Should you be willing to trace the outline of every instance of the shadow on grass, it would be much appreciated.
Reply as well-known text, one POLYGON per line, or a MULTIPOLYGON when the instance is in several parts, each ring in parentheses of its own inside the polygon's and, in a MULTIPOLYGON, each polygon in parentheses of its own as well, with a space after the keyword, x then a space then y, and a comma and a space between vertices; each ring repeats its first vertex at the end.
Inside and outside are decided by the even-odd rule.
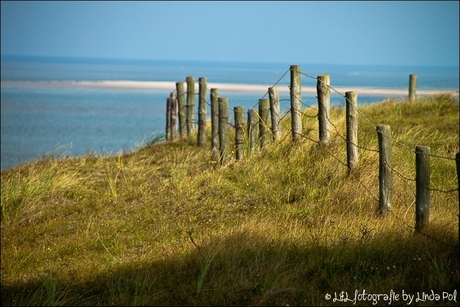
POLYGON ((415 296, 410 305, 457 305, 459 284, 458 246, 452 247, 446 246, 417 235, 410 239, 400 240, 396 234, 367 236, 354 240, 344 237, 342 241, 325 245, 304 246, 294 243, 268 241, 259 235, 241 231, 196 248, 188 255, 173 257, 165 260, 122 266, 110 272, 96 276, 91 280, 84 283, 64 283, 58 279, 46 279, 36 283, 19 284, 15 286, 2 287, 2 305, 181 305, 305 305, 312 306, 331 305, 335 306, 372 305, 374 296, 366 296, 367 300, 349 301, 332 301, 344 290, 349 300, 355 299, 355 290, 373 294, 390 294, 392 290, 399 298, 392 297, 392 301, 382 295, 377 302, 377 306, 408 306, 410 302, 402 298, 402 292, 415 296), (415 303, 415 298, 423 293, 450 294, 451 300, 427 297, 426 301, 415 303))

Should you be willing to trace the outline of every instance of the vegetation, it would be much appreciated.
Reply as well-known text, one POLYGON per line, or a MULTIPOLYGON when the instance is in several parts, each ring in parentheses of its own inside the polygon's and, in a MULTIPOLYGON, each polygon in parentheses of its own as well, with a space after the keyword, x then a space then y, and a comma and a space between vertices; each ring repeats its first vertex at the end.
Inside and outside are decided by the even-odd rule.
MULTIPOLYGON (((457 305, 459 298, 458 200, 455 155, 458 150, 458 100, 447 94, 419 99, 413 102, 388 100, 360 108, 359 126, 360 158, 357 171, 349 174, 346 166, 345 109, 334 106, 331 111, 331 142, 329 146, 318 146, 316 110, 306 109, 303 118, 303 140, 295 144, 291 143, 288 117, 282 120, 282 139, 240 161, 221 166, 212 162, 210 147, 196 147, 196 136, 187 139, 149 144, 133 152, 106 157, 89 154, 72 158, 55 158, 48 156, 38 161, 7 169, 1 173, 1 233, 2 305, 335 305, 370 305, 372 297, 352 302, 334 301, 344 290, 352 301, 356 293, 384 294, 397 293, 391 305, 408 306, 401 293, 414 295, 411 305, 457 305), (382 219, 378 214, 378 166, 376 124, 388 124, 392 128, 394 179, 392 213, 382 219), (421 233, 415 233, 415 145, 431 146, 431 203, 430 225, 421 233), (414 302, 422 293, 429 294, 456 293, 456 301, 444 299, 414 302)), ((377 305, 389 305, 382 295, 377 305)))

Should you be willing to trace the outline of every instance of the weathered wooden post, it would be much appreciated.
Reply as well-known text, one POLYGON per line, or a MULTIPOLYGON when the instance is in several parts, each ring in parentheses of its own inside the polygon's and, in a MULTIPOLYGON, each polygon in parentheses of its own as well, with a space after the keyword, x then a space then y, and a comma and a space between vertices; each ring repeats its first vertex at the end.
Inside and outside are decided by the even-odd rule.
POLYGON ((269 107, 270 109, 269 100, 267 99, 259 99, 259 117, 260 115, 259 122, 259 140, 260 148, 264 148, 268 143, 268 139, 269 137, 268 133, 269 127, 268 128, 269 116, 269 107))
POLYGON ((270 107, 271 119, 272 127, 273 139, 275 140, 279 140, 280 136, 280 112, 279 95, 277 87, 273 87, 269 87, 268 90, 270 103, 270 107))
POLYGON ((179 126, 179 133, 181 138, 185 137, 187 132, 186 121, 186 114, 185 99, 184 86, 183 82, 176 82, 176 88, 178 103, 179 126))
POLYGON ((346 135, 347 143, 347 162, 348 170, 351 171, 357 166, 358 160, 358 139, 357 137, 358 133, 358 129, 357 106, 358 106, 357 93, 351 91, 346 93, 346 123, 347 137, 346 135))
POLYGON ((252 154, 256 149, 257 148, 258 130, 259 125, 258 124, 258 116, 257 112, 253 109, 249 109, 248 112, 247 129, 248 127, 248 155, 252 154))
POLYGON ((330 141, 330 133, 329 128, 330 124, 329 120, 330 104, 330 76, 326 74, 318 75, 317 82, 317 88, 318 110, 319 134, 319 139, 320 145, 328 145, 330 141))
POLYGON ((392 205, 392 191, 393 183, 392 160, 391 128, 387 125, 377 125, 378 140, 379 146, 379 212, 381 216, 386 216, 389 212, 392 205))
POLYGON ((409 100, 412 101, 416 99, 416 87, 417 75, 413 74, 412 73, 409 77, 409 100))
POLYGON ((194 77, 192 76, 188 76, 186 77, 187 89, 187 120, 187 135, 190 136, 190 135, 193 131, 194 127, 194 115, 195 93, 195 86, 194 77))
POLYGON ((170 139, 173 140, 177 137, 177 118, 178 112, 177 101, 177 97, 176 97, 174 92, 170 92, 170 100, 169 105, 170 113, 169 111, 170 117, 170 139))
POLYGON ((170 98, 169 96, 166 100, 166 118, 165 137, 168 142, 170 139, 170 128, 171 124, 170 103, 170 98))
POLYGON ((198 138, 197 140, 198 146, 204 146, 206 142, 206 137, 205 133, 206 125, 206 118, 207 114, 206 109, 206 97, 205 99, 207 88, 207 79, 204 77, 200 77, 199 80, 199 101, 198 124, 198 138))
POLYGON ((302 131, 301 110, 302 97, 301 96, 301 87, 300 66, 294 65, 290 65, 290 89, 291 111, 291 115, 292 137, 293 141, 299 141, 301 136, 302 131))
POLYGON ((211 160, 217 162, 219 159, 220 144, 219 133, 219 106, 218 102, 219 92, 217 88, 212 88, 210 92, 211 108, 211 131, 212 129, 211 136, 211 160))
POLYGON ((236 160, 238 161, 242 159, 243 159, 244 151, 244 107, 242 106, 241 106, 234 107, 235 131, 235 140, 236 156, 236 160))
POLYGON ((228 123, 228 98, 222 97, 218 97, 219 107, 219 127, 220 149, 220 163, 223 165, 227 163, 229 159, 230 146, 229 146, 228 123))
POLYGON ((416 146, 416 213, 416 231, 420 231, 428 225, 430 213, 430 147, 424 146, 416 146))

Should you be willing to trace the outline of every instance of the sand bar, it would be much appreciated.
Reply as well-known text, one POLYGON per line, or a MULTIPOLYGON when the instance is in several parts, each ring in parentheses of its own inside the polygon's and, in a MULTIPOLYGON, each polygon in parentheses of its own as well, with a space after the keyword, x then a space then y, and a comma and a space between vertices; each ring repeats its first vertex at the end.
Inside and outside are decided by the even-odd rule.
MULTIPOLYGON (((118 80, 108 80, 106 81, 1 81, 1 87, 33 87, 56 88, 84 88, 107 89, 134 90, 148 90, 164 92, 170 92, 175 91, 176 86, 176 82, 168 81, 140 81, 118 80)), ((342 87, 338 86, 331 88, 331 95, 344 95, 349 91, 357 91, 359 96, 373 96, 402 97, 408 95, 408 89, 394 88, 347 87, 342 87)), ((263 84, 247 84, 225 83, 207 83, 208 89, 218 88, 220 96, 225 93, 234 94, 259 94, 263 96, 271 85, 263 84)), ((417 89, 417 95, 431 95, 441 93, 449 93, 458 96, 460 91, 457 89, 446 90, 432 89, 417 89)), ((302 86, 301 90, 303 94, 309 94, 313 95, 317 94, 315 86, 302 86)), ((289 94, 289 87, 286 85, 277 85, 280 94, 289 94)), ((198 82, 196 82, 195 92, 198 93, 198 82)), ((186 85, 184 81, 184 88, 186 91, 186 85)))

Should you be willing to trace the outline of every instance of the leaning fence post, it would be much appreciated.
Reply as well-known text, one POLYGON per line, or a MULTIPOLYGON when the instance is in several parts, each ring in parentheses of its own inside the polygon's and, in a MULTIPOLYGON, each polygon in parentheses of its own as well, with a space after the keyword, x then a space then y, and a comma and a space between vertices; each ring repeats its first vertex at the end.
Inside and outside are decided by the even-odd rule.
POLYGON ((170 140, 170 128, 171 124, 170 103, 170 98, 169 96, 166 100, 166 122, 165 133, 166 133, 165 137, 167 141, 170 140))
POLYGON ((377 125, 378 140, 379 146, 379 212, 381 216, 385 216, 388 214, 392 204, 392 188, 393 184, 392 161, 391 131, 390 126, 386 125, 377 125))
POLYGON ((274 140, 278 140, 280 137, 280 130, 279 126, 280 118, 280 112, 279 95, 277 87, 273 87, 269 87, 268 89, 270 104, 271 121, 272 125, 272 131, 274 140))
POLYGON ((411 74, 409 78, 409 100, 412 101, 416 99, 416 85, 417 75, 413 74, 411 74))
POLYGON ((268 132, 269 126, 268 128, 269 116, 269 100, 267 99, 259 99, 259 140, 260 148, 264 148, 267 145, 268 141, 268 132))
POLYGON ((182 82, 176 82, 177 101, 179 114, 179 133, 181 138, 185 137, 187 134, 187 117, 185 105, 184 83, 182 82))
POLYGON ((357 139, 358 132, 358 128, 357 107, 358 103, 357 96, 357 92, 346 92, 346 123, 347 137, 346 135, 347 143, 347 163, 349 171, 352 171, 356 166, 358 162, 358 137, 357 139))
POLYGON ((430 147, 424 146, 416 146, 416 213, 416 230, 419 231, 428 225, 430 212, 430 147))
POLYGON ((243 158, 244 146, 244 108, 245 107, 241 106, 234 107, 235 130, 235 139, 236 157, 237 162, 243 158))
POLYGON ((248 112, 247 129, 248 127, 248 154, 252 154, 256 149, 257 148, 258 128, 258 116, 257 112, 253 109, 249 109, 248 112))
POLYGON ((192 76, 188 76, 186 77, 187 89, 187 109, 186 107, 187 115, 187 135, 190 136, 190 135, 193 131, 194 127, 194 118, 195 90, 195 86, 194 77, 192 76))
POLYGON ((174 92, 171 92, 170 95, 169 109, 170 119, 170 139, 173 140, 177 137, 177 115, 178 111, 177 104, 177 99, 174 92))
POLYGON ((325 145, 329 144, 330 134, 329 129, 329 125, 330 97, 330 76, 326 74, 318 75, 317 82, 317 88, 318 110, 319 134, 319 139, 320 145, 325 145))
POLYGON ((217 88, 212 88, 210 92, 211 108, 211 131, 212 129, 211 136, 211 160, 216 161, 218 160, 220 144, 219 133, 219 106, 218 102, 219 92, 217 88))
POLYGON ((226 164, 229 158, 229 146, 228 123, 228 98, 222 97, 218 97, 219 107, 219 127, 220 149, 220 162, 222 165, 226 164))
POLYGON ((292 137, 293 141, 299 141, 302 131, 301 110, 302 97, 301 96, 301 87, 300 66, 294 65, 290 65, 290 89, 291 111, 291 115, 292 137))
POLYGON ((204 146, 206 142, 206 137, 205 133, 206 125, 206 99, 205 97, 207 89, 207 79, 204 77, 200 77, 199 80, 199 101, 198 124, 198 141, 197 139, 198 146, 204 146))

